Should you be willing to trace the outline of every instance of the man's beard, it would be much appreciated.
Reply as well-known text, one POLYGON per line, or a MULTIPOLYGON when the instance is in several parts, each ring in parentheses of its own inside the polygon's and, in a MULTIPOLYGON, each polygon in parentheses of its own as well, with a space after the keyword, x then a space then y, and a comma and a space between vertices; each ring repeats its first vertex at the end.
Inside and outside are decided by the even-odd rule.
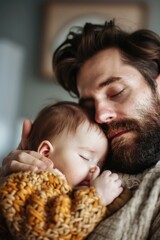
POLYGON ((160 158, 160 101, 156 97, 149 105, 151 106, 141 110, 137 110, 137 114, 139 115, 141 120, 130 119, 126 119, 118 122, 111 123, 108 128, 108 133, 112 129, 125 129, 131 131, 129 134, 136 134, 136 137, 133 137, 133 139, 129 139, 125 138, 125 134, 113 140, 110 144, 109 151, 109 155, 107 156, 106 165, 105 167, 108 169, 113 170, 120 172, 135 174, 141 172, 157 163, 160 158))

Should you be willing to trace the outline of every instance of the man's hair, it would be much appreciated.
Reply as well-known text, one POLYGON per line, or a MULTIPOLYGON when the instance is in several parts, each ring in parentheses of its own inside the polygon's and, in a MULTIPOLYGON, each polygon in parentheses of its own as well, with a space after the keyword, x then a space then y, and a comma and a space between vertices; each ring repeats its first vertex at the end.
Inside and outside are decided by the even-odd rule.
POLYGON ((71 29, 66 39, 56 50, 53 56, 53 67, 57 80, 61 84, 63 88, 70 92, 70 94, 79 97, 76 81, 77 75, 80 69, 84 62, 100 51, 106 49, 110 48, 114 48, 118 49, 121 55, 122 61, 136 68, 143 76, 152 90, 155 90, 155 79, 160 72, 160 37, 155 33, 149 30, 145 29, 138 30, 131 33, 122 30, 120 27, 116 26, 114 20, 108 22, 106 21, 103 25, 87 23, 83 27, 79 27, 75 28, 75 32, 71 29))
POLYGON ((27 146, 28 150, 33 150, 37 151, 39 144, 44 140, 51 140, 55 138, 61 133, 65 130, 69 132, 75 133, 78 126, 85 122, 87 120, 89 124, 89 128, 93 126, 95 126, 100 133, 101 131, 100 126, 94 122, 86 112, 84 109, 83 109, 76 103, 74 102, 62 101, 57 103, 48 105, 41 110, 33 123, 31 131, 28 138, 28 142, 27 146))

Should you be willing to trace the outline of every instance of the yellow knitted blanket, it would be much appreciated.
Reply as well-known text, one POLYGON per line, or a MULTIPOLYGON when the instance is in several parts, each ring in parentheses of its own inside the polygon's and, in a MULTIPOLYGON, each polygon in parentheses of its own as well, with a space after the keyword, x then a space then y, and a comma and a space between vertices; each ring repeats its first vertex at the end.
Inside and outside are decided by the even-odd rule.
POLYGON ((53 170, 54 171, 42 171, 38 173, 30 172, 22 172, 13 174, 4 182, 0 188, 0 239, 7 240, 15 239, 18 240, 64 240, 68 239, 75 240, 80 240, 85 238, 92 232, 94 228, 105 216, 109 216, 111 215, 125 204, 130 198, 130 192, 126 188, 123 192, 111 205, 106 208, 100 200, 94 187, 83 188, 74 191, 63 177, 53 170))
POLYGON ((27 171, 29 172, 22 172, 11 175, 3 184, 0 188, 0 215, 1 213, 0 222, 0 239, 4 239, 31 240, 36 239, 41 240, 43 239, 48 240, 52 239, 57 240, 68 239, 77 240, 84 239, 93 229, 106 213, 106 208, 102 203, 97 194, 94 187, 76 190, 74 193, 71 188, 63 177, 58 175, 55 171, 45 171, 37 173, 27 171), (6 225, 3 225, 5 221, 6 225))

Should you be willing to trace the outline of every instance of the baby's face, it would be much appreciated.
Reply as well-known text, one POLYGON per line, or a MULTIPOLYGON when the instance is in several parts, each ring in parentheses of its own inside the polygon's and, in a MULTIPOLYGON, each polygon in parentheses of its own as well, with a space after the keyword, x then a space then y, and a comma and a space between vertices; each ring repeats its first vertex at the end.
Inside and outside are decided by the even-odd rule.
POLYGON ((55 168, 59 169, 66 177, 67 181, 73 186, 75 186, 79 184, 85 180, 89 182, 92 174, 90 173, 92 168, 96 166, 102 167, 106 158, 108 150, 108 141, 106 137, 102 131, 96 126, 90 126, 87 121, 80 125, 77 129, 75 133, 68 133, 65 131, 56 138, 53 142, 54 150, 49 157, 53 160, 55 168))

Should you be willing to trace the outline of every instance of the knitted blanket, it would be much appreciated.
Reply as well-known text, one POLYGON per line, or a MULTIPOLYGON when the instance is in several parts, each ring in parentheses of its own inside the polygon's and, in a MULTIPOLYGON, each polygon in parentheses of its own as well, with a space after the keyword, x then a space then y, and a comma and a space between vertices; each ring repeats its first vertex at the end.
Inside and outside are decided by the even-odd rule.
POLYGON ((42 171, 38 173, 30 172, 31 171, 17 173, 10 175, 0 188, 0 239, 7 240, 15 239, 18 240, 52 240, 50 239, 59 240, 63 240, 67 239, 78 240, 84 239, 88 235, 104 216, 106 212, 106 208, 101 201, 94 187, 79 189, 73 192, 71 187, 63 177, 53 170, 54 171, 42 171))
POLYGON ((78 189, 72 189, 71 187, 63 177, 59 175, 55 169, 51 171, 42 171, 38 173, 28 171, 26 172, 21 172, 10 175, 0 187, 0 239, 7 240, 15 239, 18 240, 71 240, 83 240, 105 216, 110 216, 124 205, 131 198, 131 192, 126 187, 119 197, 115 199, 113 203, 106 207, 102 203, 94 187, 89 187, 78 189))
POLYGON ((127 204, 122 208, 114 214, 108 218, 107 218, 101 222, 89 236, 86 240, 150 240, 160 240, 160 167, 158 163, 154 168, 149 170, 144 176, 138 188, 135 192, 133 196, 127 204))

